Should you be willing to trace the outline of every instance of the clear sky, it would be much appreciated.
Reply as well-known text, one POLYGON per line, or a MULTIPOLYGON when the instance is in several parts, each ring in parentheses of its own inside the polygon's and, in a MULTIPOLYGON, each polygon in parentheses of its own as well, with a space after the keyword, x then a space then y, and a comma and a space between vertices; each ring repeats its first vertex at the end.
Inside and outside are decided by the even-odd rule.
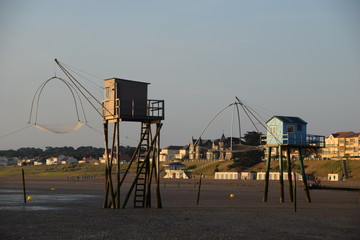
MULTIPOLYGON (((308 122, 308 133, 324 135, 339 131, 360 131, 359 95, 360 91, 360 1, 332 0, 275 1, 267 0, 213 0, 95 1, 79 1, 1 0, 0 8, 0 137, 27 126, 32 98, 40 84, 55 74, 64 77, 54 63, 54 58, 99 77, 91 80, 102 86, 103 79, 114 77, 149 82, 149 98, 166 100, 166 116, 161 138, 162 146, 187 144, 192 136, 196 139, 209 120, 221 109, 233 102, 235 95, 255 109, 265 120, 274 115, 298 116, 308 122)), ((16 149, 21 147, 72 146, 103 146, 103 139, 101 134, 85 126, 71 134, 52 134, 30 127, 11 135, 0 138, 0 149, 16 149)), ((50 115, 60 122, 69 121, 75 118, 70 94, 64 85, 54 82, 45 89, 40 101, 39 118, 45 122, 50 115)), ((204 138, 217 139, 223 133, 230 136, 232 110, 228 109, 209 128, 204 134, 204 138)), ((121 127, 121 144, 135 146, 140 132, 139 124, 123 123, 121 127)), ((85 111, 91 126, 102 132, 101 117, 86 104, 85 111)), ((242 112, 242 132, 255 130, 242 112)), ((89 84, 89 90, 102 100, 101 89, 89 84)))

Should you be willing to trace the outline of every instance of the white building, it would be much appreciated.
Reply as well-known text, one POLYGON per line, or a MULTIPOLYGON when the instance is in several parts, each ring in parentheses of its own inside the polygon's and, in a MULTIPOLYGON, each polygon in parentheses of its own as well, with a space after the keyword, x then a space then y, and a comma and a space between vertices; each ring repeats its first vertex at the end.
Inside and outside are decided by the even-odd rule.
POLYGON ((166 165, 162 165, 164 166, 166 175, 165 174, 164 178, 172 178, 181 179, 179 178, 187 179, 191 178, 191 174, 187 171, 183 169, 186 165, 183 164, 179 162, 173 162, 171 163, 166 165))
POLYGON ((162 149, 160 153, 160 160, 161 162, 165 162, 172 161, 176 159, 176 155, 178 155, 180 150, 184 147, 182 146, 173 146, 171 145, 167 147, 162 149))
POLYGON ((341 181, 342 179, 342 174, 338 174, 330 173, 332 174, 328 174, 328 180, 331 181, 341 181))
POLYGON ((67 157, 63 155, 61 155, 57 157, 51 157, 47 159, 46 160, 46 165, 50 165, 67 164, 76 163, 78 162, 76 158, 72 157, 67 157))
POLYGON ((180 149, 179 150, 177 154, 175 154, 175 159, 182 159, 189 158, 189 145, 187 145, 185 146, 180 149))

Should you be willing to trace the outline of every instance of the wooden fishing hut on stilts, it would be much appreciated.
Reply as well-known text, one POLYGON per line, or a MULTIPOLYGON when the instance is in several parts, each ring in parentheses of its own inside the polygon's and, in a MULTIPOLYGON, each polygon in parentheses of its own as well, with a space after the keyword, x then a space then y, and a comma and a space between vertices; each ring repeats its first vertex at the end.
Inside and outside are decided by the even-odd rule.
POLYGON ((303 160, 303 150, 308 149, 316 150, 316 149, 325 147, 325 137, 317 135, 310 135, 306 133, 307 122, 298 117, 280 116, 274 116, 266 122, 268 131, 266 135, 263 136, 264 146, 266 149, 266 169, 263 201, 267 203, 268 193, 270 163, 272 156, 272 150, 274 149, 277 154, 279 162, 279 171, 280 193, 280 202, 284 202, 284 175, 283 152, 286 152, 287 172, 288 177, 289 197, 291 202, 294 201, 292 181, 292 166, 290 156, 290 151, 296 150, 298 153, 298 157, 304 189, 307 201, 310 203, 311 199, 307 182, 307 178, 305 172, 303 160))
POLYGON ((163 124, 161 122, 164 118, 164 100, 151 100, 147 99, 147 91, 148 83, 116 78, 113 78, 104 80, 105 88, 104 100, 102 106, 104 123, 103 124, 106 162, 104 199, 103 208, 125 208, 129 200, 132 193, 134 192, 133 206, 136 208, 151 208, 151 187, 154 179, 156 187, 156 195, 157 199, 156 204, 157 208, 162 208, 159 181, 159 164, 160 142, 160 131, 163 124), (140 139, 137 148, 122 178, 120 178, 120 122, 141 122, 140 139), (121 207, 120 204, 120 189, 133 163, 137 164, 135 177, 121 207), (113 173, 114 165, 116 165, 116 187, 114 187, 113 178, 113 173), (112 137, 109 138, 109 124, 113 124, 112 133, 112 137))

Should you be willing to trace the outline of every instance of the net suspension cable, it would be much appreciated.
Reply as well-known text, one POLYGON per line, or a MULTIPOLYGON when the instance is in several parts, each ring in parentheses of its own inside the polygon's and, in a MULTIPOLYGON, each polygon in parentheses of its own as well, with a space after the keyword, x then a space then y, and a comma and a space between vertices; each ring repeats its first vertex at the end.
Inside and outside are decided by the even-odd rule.
MULTIPOLYGON (((73 84, 79 91, 88 102, 102 118, 104 116, 90 99, 89 96, 98 104, 101 106, 103 105, 99 100, 82 85, 66 68, 56 59, 55 60, 55 61, 59 67, 65 74, 73 84), (87 95, 85 94, 88 94, 88 96, 87 95)), ((115 117, 107 108, 104 108, 104 110, 108 112, 111 115, 115 117)))
POLYGON ((72 132, 77 130, 87 123, 86 115, 83 106, 80 96, 74 87, 71 83, 61 78, 54 76, 47 80, 42 83, 36 91, 32 101, 28 123, 42 130, 53 133, 67 133, 72 132), (41 95, 46 85, 53 80, 58 80, 65 84, 70 91, 73 99, 76 113, 77 121, 76 123, 68 123, 46 124, 38 124, 39 104, 41 95), (79 103, 83 114, 84 122, 80 120, 79 109, 78 103, 79 103), (33 112, 34 114, 36 116, 33 116, 33 112))

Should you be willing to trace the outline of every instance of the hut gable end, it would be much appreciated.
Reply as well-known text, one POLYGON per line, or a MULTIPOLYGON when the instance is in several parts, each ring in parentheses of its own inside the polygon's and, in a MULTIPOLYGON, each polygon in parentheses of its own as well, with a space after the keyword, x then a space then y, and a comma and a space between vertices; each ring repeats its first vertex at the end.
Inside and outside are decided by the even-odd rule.
POLYGON ((266 122, 269 130, 267 134, 267 143, 270 144, 306 144, 306 128, 307 122, 298 117, 286 116, 274 116, 266 122))

